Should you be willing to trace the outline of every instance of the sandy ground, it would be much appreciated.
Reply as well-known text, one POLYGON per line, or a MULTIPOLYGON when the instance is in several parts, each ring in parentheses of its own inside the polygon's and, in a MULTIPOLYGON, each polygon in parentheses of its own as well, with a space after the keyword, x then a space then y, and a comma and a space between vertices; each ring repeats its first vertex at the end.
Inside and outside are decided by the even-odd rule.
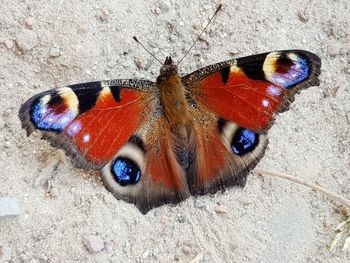
MULTIPOLYGON (((155 80, 160 66, 132 40, 134 34, 161 59, 170 53, 177 60, 183 55, 199 32, 197 28, 204 24, 217 5, 217 1, 154 1, 150 0, 122 1, 109 0, 95 1, 90 0, 76 1, 0 0, 0 43, 0 69, 0 196, 17 197, 22 213, 15 218, 0 218, 0 262, 192 262, 290 262, 350 262, 350 256, 338 249, 331 253, 327 249, 334 237, 333 228, 342 220, 338 209, 327 199, 300 186, 275 178, 250 177, 244 189, 230 189, 224 193, 198 198, 204 207, 195 207, 195 197, 175 206, 164 206, 143 215, 132 205, 115 199, 103 186, 98 176, 75 168, 61 152, 52 148, 36 134, 28 139, 20 128, 17 112, 21 104, 32 95, 56 86, 102 79, 138 77, 155 80), (95 238, 94 248, 102 251, 92 254, 84 244, 91 235, 95 238), (228 207, 227 213, 217 214, 213 209, 218 203, 228 207)), ((268 1, 227 1, 223 10, 204 36, 205 41, 200 41, 181 66, 182 74, 212 63, 231 58, 233 53, 241 56, 273 50, 299 48, 314 52, 321 57, 323 63, 320 87, 310 88, 299 95, 289 111, 280 115, 269 133, 270 143, 265 156, 260 163, 259 167, 290 173, 320 184, 346 197, 350 197, 350 93, 349 88, 350 66, 350 5, 348 0, 268 1)))

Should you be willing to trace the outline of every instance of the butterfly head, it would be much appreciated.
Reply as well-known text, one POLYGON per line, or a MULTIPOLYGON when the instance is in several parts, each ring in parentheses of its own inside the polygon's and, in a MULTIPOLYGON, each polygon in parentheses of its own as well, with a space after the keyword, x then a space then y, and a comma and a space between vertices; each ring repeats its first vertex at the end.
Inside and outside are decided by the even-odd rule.
POLYGON ((163 81, 174 75, 177 75, 178 73, 178 69, 177 65, 173 64, 172 58, 169 56, 167 56, 165 61, 163 65, 160 70, 160 74, 157 79, 157 81, 158 83, 163 81))

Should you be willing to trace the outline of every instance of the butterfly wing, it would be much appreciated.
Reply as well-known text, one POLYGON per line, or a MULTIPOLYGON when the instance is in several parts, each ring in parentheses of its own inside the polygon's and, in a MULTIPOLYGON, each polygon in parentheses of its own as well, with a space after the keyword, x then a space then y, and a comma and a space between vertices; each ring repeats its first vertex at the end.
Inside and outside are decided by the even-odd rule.
POLYGON ((53 146, 64 149, 78 166, 86 169, 101 170, 101 176, 106 187, 119 199, 123 199, 134 204, 144 213, 153 207, 166 203, 174 203, 182 200, 189 196, 184 171, 178 162, 172 150, 175 139, 160 112, 158 112, 159 96, 156 84, 152 82, 140 80, 111 80, 113 81, 94 82, 78 84, 56 89, 41 93, 33 97, 23 104, 19 112, 23 127, 29 136, 34 130, 40 130, 44 136, 53 146))
POLYGON ((163 116, 152 118, 145 129, 137 132, 130 141, 119 150, 112 159, 101 171, 101 175, 106 187, 119 199, 123 199, 136 205, 142 213, 146 213, 151 209, 160 205, 170 203, 177 203, 187 198, 190 194, 187 184, 186 173, 177 158, 174 148, 176 148, 178 138, 175 137, 163 116))
POLYGON ((216 115, 197 105, 191 109, 190 113, 193 118, 193 139, 191 140, 193 147, 192 157, 188 170, 188 183, 191 194, 197 195, 200 194, 214 193, 218 191, 234 185, 245 186, 246 180, 246 176, 251 169, 253 169, 259 160, 263 155, 268 141, 265 133, 260 134, 243 128, 232 122, 226 121, 216 115))
POLYGON ((22 125, 29 135, 36 129, 43 133, 43 138, 48 139, 53 146, 64 149, 81 168, 98 169, 105 165, 122 145, 126 143, 130 136, 149 118, 154 102, 150 88, 156 84, 145 81, 137 83, 133 80, 119 80, 115 81, 92 82, 72 85, 41 93, 33 97, 23 104, 19 112, 19 117, 22 121, 22 125), (138 90, 134 87, 143 87, 138 90))
POLYGON ((294 100, 294 95, 302 89, 312 86, 319 85, 318 75, 320 74, 320 69, 321 63, 319 58, 310 52, 298 50, 292 50, 288 51, 279 51, 235 59, 212 65, 198 70, 183 78, 185 86, 189 87, 193 99, 203 107, 215 113, 224 119, 232 121, 245 128, 259 132, 265 131, 272 125, 275 114, 288 109, 289 104, 294 100))
POLYGON ((291 50, 266 53, 227 61, 209 66, 198 70, 184 77, 183 81, 191 97, 189 101, 193 101, 192 116, 198 116, 193 120, 196 133, 195 143, 196 147, 196 158, 189 169, 191 180, 190 187, 191 193, 200 194, 216 191, 230 185, 244 185, 246 176, 250 170, 254 168, 258 161, 263 156, 267 143, 266 132, 273 122, 275 115, 279 112, 285 111, 294 99, 294 95, 304 88, 319 85, 318 76, 320 72, 321 63, 319 58, 310 52, 298 50, 291 50))

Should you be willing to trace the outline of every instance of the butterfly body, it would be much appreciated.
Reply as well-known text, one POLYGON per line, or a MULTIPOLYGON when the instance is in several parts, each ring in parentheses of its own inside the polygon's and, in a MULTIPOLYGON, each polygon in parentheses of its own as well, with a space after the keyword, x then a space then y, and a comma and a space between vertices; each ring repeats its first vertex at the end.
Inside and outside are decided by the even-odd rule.
POLYGON ((19 112, 19 116, 28 134, 38 129, 53 146, 64 149, 80 167, 100 171, 105 186, 118 198, 133 203, 144 213, 157 206, 169 203, 177 203, 192 195, 198 195, 216 192, 235 185, 244 186, 246 182, 246 176, 262 157, 267 145, 267 132, 273 123, 277 113, 287 110, 295 95, 305 88, 319 85, 318 77, 321 65, 320 59, 312 53, 301 50, 288 50, 265 53, 226 61, 208 66, 182 77, 178 73, 177 67, 172 61, 171 57, 167 57, 156 82, 134 79, 120 79, 77 84, 44 92, 33 97, 23 104, 19 112))
POLYGON ((160 71, 160 75, 157 79, 157 84, 159 87, 161 103, 164 110, 164 114, 167 120, 171 124, 184 124, 189 122, 190 118, 188 108, 188 104, 186 99, 185 88, 182 83, 179 75, 177 71, 177 66, 172 63, 171 57, 168 57, 160 71))

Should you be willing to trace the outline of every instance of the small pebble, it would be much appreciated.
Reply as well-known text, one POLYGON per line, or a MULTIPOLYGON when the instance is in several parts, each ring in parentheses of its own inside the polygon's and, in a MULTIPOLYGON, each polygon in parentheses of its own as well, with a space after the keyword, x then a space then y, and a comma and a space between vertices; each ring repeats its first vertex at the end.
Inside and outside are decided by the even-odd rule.
POLYGON ((16 42, 19 48, 23 51, 29 51, 33 49, 38 43, 38 39, 36 33, 33 31, 28 29, 24 29, 24 30, 17 34, 16 37, 16 42))
POLYGON ((177 214, 177 220, 179 223, 183 223, 186 222, 186 217, 185 216, 181 214, 177 214))
POLYGON ((222 214, 227 213, 228 208, 227 207, 227 206, 220 204, 222 205, 217 205, 214 209, 215 212, 219 214, 222 214))
POLYGON ((340 49, 339 45, 335 44, 336 43, 331 43, 330 45, 329 43, 328 50, 328 54, 333 57, 339 55, 340 49))
POLYGON ((59 48, 54 47, 50 49, 49 53, 49 57, 56 58, 54 57, 59 57, 61 53, 59 48))
POLYGON ((196 23, 192 25, 192 28, 196 30, 197 30, 201 29, 201 25, 198 23, 196 23))
POLYGON ((102 10, 101 11, 101 12, 99 16, 99 18, 102 22, 106 22, 108 20, 109 16, 107 12, 108 11, 102 10))
POLYGON ((235 49, 231 51, 229 51, 230 56, 235 57, 238 53, 239 55, 240 51, 235 49))
POLYGON ((154 13, 158 15, 161 13, 161 9, 159 8, 155 8, 154 13))
POLYGON ((297 15, 298 15, 299 20, 304 23, 307 23, 308 22, 310 18, 306 10, 302 11, 299 11, 297 15))
POLYGON ((98 236, 94 235, 88 235, 83 237, 83 242, 87 250, 91 253, 97 253, 103 250, 104 248, 104 243, 102 239, 98 236))
POLYGON ((0 218, 6 218, 10 217, 19 216, 20 214, 20 210, 18 202, 16 198, 8 197, 0 197, 0 218))
POLYGON ((32 27, 34 23, 34 21, 32 17, 29 17, 25 19, 25 24, 28 28, 32 28, 32 27))
POLYGON ((142 63, 138 58, 134 58, 134 62, 136 66, 139 70, 143 69, 143 67, 142 63))
POLYGON ((205 202, 202 201, 198 199, 196 199, 194 203, 194 207, 199 208, 205 208, 206 206, 205 202))
POLYGON ((5 46, 9 49, 10 49, 14 46, 14 42, 12 40, 6 39, 8 40, 4 40, 4 42, 3 42, 5 46))
POLYGON ((9 109, 6 109, 4 113, 4 117, 9 117, 11 114, 12 116, 13 110, 12 108, 7 108, 9 109))
POLYGON ((189 246, 185 246, 182 248, 182 252, 186 255, 189 255, 191 252, 191 248, 189 246))
POLYGON ((162 0, 161 2, 160 0, 159 7, 162 13, 166 13, 169 12, 170 8, 171 10, 171 5, 169 1, 167 0, 162 0))

